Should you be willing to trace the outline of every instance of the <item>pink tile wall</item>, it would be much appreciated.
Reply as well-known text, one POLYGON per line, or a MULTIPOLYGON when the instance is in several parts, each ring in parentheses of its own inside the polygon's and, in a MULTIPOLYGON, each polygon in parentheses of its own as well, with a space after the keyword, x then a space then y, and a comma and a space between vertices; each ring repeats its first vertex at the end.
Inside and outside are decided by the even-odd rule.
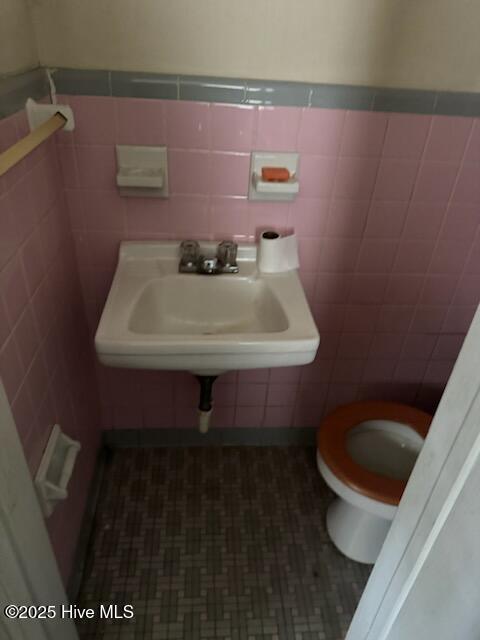
MULTIPOLYGON (((216 426, 316 426, 325 412, 340 404, 361 398, 390 398, 432 409, 444 386, 480 296, 480 121, 466 118, 275 107, 258 107, 90 97, 63 97, 75 107, 77 130, 57 137, 85 302, 92 336, 96 328, 113 273, 119 243, 121 239, 181 238, 253 240, 263 227, 295 228, 299 238, 302 280, 322 337, 317 360, 310 366, 292 369, 233 372, 216 382, 216 426), (120 199, 115 190, 115 142, 168 144, 171 196, 168 200, 120 199), (246 200, 250 150, 274 149, 300 152, 300 197, 293 203, 253 203, 246 200)), ((196 383, 188 374, 131 372, 98 367, 105 427, 195 426, 196 383)))
MULTIPOLYGON (((97 390, 94 383, 89 332, 86 324, 72 238, 55 144, 53 140, 44 144, 19 165, 0 178, 0 374, 6 390, 31 472, 35 474, 52 426, 58 422, 65 432, 81 442, 82 450, 71 482, 69 499, 57 509, 47 523, 63 578, 68 578, 99 445, 99 418, 97 390)), ((0 152, 28 131, 23 112, 0 121, 0 152)))

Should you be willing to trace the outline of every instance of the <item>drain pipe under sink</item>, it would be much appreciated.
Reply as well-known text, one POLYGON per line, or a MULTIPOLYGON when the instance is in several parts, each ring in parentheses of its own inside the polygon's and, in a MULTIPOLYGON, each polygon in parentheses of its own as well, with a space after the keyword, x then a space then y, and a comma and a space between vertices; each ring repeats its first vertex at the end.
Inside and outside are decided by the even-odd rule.
POLYGON ((200 398, 198 410, 199 414, 199 431, 204 434, 208 432, 209 428, 212 411, 212 388, 217 376, 202 376, 198 375, 197 379, 200 385, 200 398))

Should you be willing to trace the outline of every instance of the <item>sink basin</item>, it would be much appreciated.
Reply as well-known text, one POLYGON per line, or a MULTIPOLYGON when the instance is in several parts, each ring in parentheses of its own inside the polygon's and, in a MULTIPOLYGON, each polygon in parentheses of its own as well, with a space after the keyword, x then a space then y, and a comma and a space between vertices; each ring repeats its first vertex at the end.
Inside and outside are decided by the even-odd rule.
MULTIPOLYGON (((178 274, 179 242, 123 242, 120 248, 118 265, 95 338, 95 345, 100 362, 110 366, 146 369, 188 370, 199 375, 215 375, 231 369, 258 368, 307 364, 314 359, 319 343, 319 337, 296 270, 274 275, 259 273, 256 266, 257 246, 252 244, 238 245, 239 274, 216 275, 178 274)), ((214 254, 217 245, 213 243, 202 243, 202 251, 214 254)))
POLYGON ((198 277, 176 274, 149 283, 142 292, 133 309, 129 324, 130 331, 137 334, 172 334, 193 335, 272 333, 284 331, 288 328, 288 320, 280 304, 266 283, 259 279, 235 278, 217 278, 217 282, 213 283, 210 277, 198 277))

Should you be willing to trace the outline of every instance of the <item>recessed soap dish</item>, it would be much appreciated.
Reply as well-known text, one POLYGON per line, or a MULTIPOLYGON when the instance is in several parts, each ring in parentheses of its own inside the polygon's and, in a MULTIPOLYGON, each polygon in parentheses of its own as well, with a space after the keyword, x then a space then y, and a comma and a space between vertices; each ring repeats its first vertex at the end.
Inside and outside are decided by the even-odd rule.
POLYGON ((259 152, 255 152, 251 153, 249 196, 249 200, 279 201, 292 200, 298 195, 300 188, 298 174, 298 165, 299 155, 295 153, 259 152), (264 180, 261 173, 267 168, 272 169, 282 170, 290 176, 287 180, 276 181, 264 180))
POLYGON ((158 189, 163 189, 163 169, 130 167, 121 167, 117 174, 117 185, 121 187, 142 187, 158 189))
POLYGON ((68 498, 67 487, 72 474, 76 458, 81 448, 80 443, 65 435, 57 423, 53 428, 35 478, 35 486, 44 517, 50 517, 58 502, 68 498))
POLYGON ((279 196, 294 197, 299 191, 299 183, 294 173, 287 181, 280 182, 264 181, 261 176, 255 173, 253 176, 253 182, 255 190, 259 194, 265 194, 279 196))
POLYGON ((116 180, 120 195, 132 197, 168 197, 168 182, 167 151, 166 147, 117 145, 116 149, 118 170, 116 180))

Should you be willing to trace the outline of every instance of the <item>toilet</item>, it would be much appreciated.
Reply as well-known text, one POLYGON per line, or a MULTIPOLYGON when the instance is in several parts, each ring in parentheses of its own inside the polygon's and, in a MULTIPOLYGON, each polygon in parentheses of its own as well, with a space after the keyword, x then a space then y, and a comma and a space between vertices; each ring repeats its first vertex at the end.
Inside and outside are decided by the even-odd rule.
POLYGON ((372 564, 376 561, 397 509, 400 500, 431 423, 432 416, 406 405, 387 402, 370 401, 354 403, 338 408, 323 421, 317 435, 317 466, 324 480, 337 496, 327 510, 327 530, 335 546, 346 556, 358 562, 372 564))

